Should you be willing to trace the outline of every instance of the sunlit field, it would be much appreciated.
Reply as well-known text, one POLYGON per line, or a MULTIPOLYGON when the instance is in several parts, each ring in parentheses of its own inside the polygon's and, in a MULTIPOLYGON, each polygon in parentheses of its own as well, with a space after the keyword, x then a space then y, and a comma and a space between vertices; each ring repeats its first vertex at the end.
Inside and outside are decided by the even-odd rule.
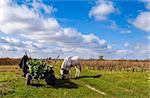
POLYGON ((73 68, 72 71, 72 79, 68 80, 62 80, 61 81, 59 72, 62 61, 57 61, 56 65, 54 67, 55 75, 57 79, 56 82, 55 86, 47 86, 45 82, 46 81, 40 80, 41 81, 33 80, 32 81, 31 85, 25 85, 25 78, 21 75, 23 75, 21 69, 19 69, 18 65, 0 65, 0 97, 4 98, 7 97, 11 98, 15 97, 36 98, 48 98, 52 97, 57 98, 106 98, 148 98, 149 96, 149 80, 148 62, 131 61, 103 61, 95 60, 91 61, 87 60, 83 60, 82 63, 82 71, 80 76, 77 80, 74 76, 75 72, 73 68), (128 67, 124 67, 125 65, 119 69, 117 68, 123 64, 120 62, 122 62, 130 65, 128 67), (107 63, 112 63, 114 64, 109 67, 107 66, 101 66, 107 63), (133 70, 134 66, 136 68, 133 70), (138 65, 138 69, 137 67, 136 65, 138 65), (92 63, 89 62, 94 62, 92 63))

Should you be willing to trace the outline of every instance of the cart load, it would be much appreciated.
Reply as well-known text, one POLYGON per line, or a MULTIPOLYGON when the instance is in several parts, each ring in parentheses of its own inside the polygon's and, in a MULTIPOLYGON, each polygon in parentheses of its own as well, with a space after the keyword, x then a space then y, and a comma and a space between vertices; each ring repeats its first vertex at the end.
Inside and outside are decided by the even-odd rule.
POLYGON ((19 66, 23 71, 24 75, 26 78, 26 84, 29 85, 32 79, 38 79, 36 80, 43 79, 46 81, 47 85, 54 85, 55 83, 55 77, 53 69, 53 65, 49 65, 45 62, 44 62, 41 60, 36 59, 32 59, 28 60, 28 56, 26 55, 24 55, 23 58, 22 58, 20 63, 19 66))

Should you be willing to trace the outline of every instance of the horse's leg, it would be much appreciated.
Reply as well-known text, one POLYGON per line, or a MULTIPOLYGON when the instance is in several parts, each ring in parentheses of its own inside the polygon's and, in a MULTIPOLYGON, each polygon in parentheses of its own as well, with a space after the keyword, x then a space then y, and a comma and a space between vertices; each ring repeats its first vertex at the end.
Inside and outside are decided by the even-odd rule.
POLYGON ((75 65, 76 74, 75 72, 75 77, 77 77, 77 72, 78 74, 77 70, 78 70, 76 66, 75 65))
POLYGON ((69 76, 69 79, 71 79, 71 67, 69 70, 69 74, 68 72, 69 76))
POLYGON ((79 66, 75 66, 76 72, 75 77, 79 77, 80 73, 80 71, 78 67, 79 66))
POLYGON ((78 73, 77 77, 79 77, 80 76, 81 66, 79 63, 78 68, 78 73))
POLYGON ((81 76, 80 75, 80 71, 78 67, 78 72, 77 77, 81 76))

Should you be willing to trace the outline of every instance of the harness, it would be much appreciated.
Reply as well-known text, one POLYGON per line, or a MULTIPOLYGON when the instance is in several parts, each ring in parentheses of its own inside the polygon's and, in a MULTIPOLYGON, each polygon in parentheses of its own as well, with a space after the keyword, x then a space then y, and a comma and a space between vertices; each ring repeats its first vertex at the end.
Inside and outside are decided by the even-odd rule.
POLYGON ((69 70, 63 69, 65 68, 60 69, 64 71, 63 72, 64 74, 68 74, 69 72, 69 70))

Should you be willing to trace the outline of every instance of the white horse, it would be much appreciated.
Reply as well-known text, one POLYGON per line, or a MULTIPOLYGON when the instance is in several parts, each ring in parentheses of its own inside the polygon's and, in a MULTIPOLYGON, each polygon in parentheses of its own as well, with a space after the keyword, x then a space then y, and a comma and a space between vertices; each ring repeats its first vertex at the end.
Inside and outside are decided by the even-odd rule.
POLYGON ((70 77, 71 79, 71 67, 75 67, 76 71, 75 77, 79 77, 80 75, 81 69, 80 58, 77 56, 73 56, 75 57, 66 57, 63 62, 61 66, 60 72, 61 76, 62 79, 66 78, 67 74, 69 79, 70 77))

